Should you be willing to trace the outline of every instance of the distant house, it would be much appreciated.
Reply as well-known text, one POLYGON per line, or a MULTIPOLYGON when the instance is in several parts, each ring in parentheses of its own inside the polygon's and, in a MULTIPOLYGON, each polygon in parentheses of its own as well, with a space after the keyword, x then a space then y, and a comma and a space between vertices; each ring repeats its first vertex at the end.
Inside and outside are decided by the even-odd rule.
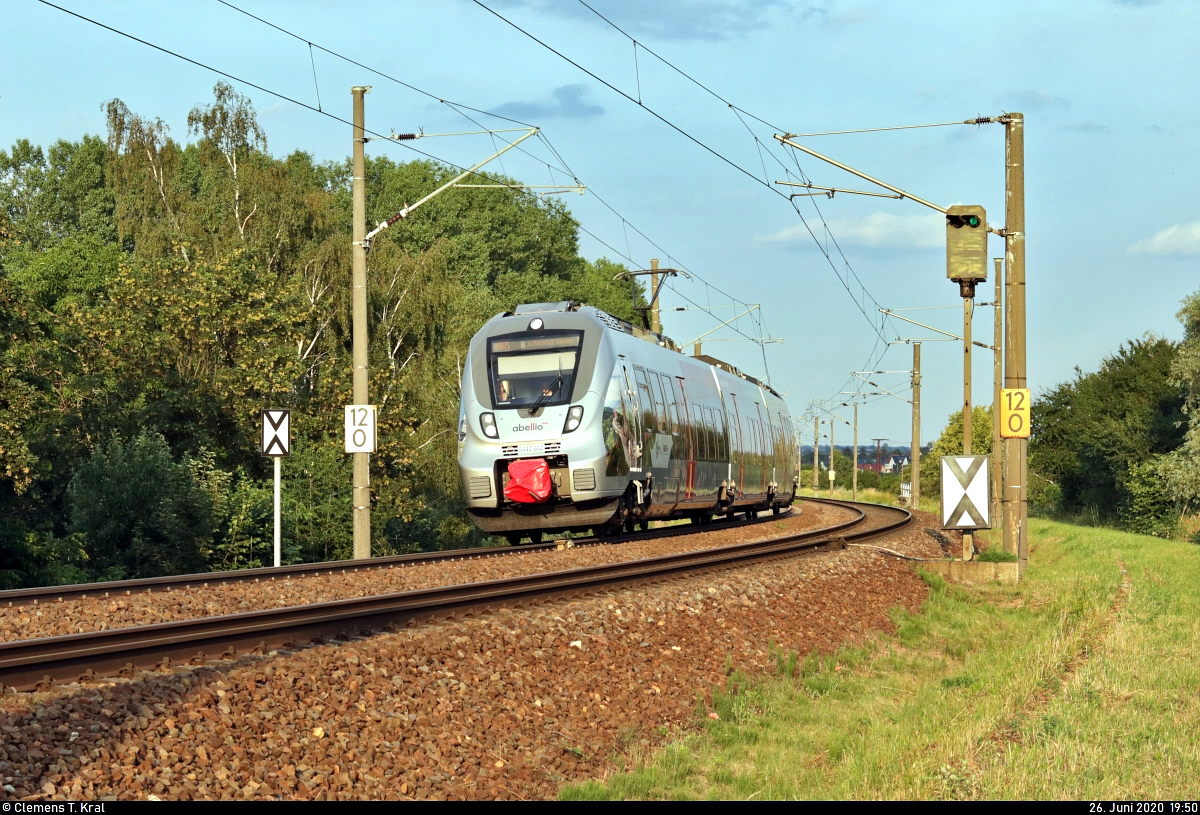
POLYGON ((907 467, 910 463, 907 456, 893 455, 884 460, 881 464, 869 463, 859 463, 859 469, 888 474, 899 473, 902 467, 907 467))

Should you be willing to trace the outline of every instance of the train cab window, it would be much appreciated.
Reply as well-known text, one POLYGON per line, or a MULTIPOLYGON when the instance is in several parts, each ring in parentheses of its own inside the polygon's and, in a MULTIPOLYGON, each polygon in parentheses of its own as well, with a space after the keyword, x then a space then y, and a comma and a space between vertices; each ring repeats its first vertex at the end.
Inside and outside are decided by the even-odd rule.
POLYGON ((492 337, 488 342, 488 364, 493 401, 497 408, 525 408, 564 404, 570 401, 580 359, 583 331, 558 331, 548 330, 492 337))

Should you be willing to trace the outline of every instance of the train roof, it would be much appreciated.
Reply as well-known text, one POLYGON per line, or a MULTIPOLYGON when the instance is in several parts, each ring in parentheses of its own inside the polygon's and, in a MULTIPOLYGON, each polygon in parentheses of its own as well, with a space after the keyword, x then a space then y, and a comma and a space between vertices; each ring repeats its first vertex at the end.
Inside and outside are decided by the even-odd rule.
MULTIPOLYGON (((683 353, 675 341, 663 334, 633 324, 594 307, 571 301, 523 304, 518 306, 511 312, 506 312, 503 316, 551 312, 576 312, 590 316, 610 329, 624 333, 678 353, 683 353)), ((734 366, 708 355, 700 354, 692 357, 700 361, 718 368, 764 389, 782 400, 781 395, 768 384, 742 372, 734 366)))

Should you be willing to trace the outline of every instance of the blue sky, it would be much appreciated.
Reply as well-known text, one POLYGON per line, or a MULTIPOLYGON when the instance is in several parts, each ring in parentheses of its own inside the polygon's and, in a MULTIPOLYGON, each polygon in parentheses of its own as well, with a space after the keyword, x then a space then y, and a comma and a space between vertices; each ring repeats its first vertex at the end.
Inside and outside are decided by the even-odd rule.
MULTIPOLYGON (((812 398, 833 398, 881 349, 876 308, 952 307, 907 315, 955 332, 961 328, 961 300, 945 279, 941 216, 911 202, 843 195, 801 203, 800 211, 834 258, 828 261, 788 201, 768 189, 797 165, 816 184, 868 190, 863 181, 775 144, 773 128, 742 115, 638 48, 631 41, 575 0, 483 0, 490 7, 666 118, 746 171, 736 169, 468 0, 366 3, 351 20, 344 4, 236 0, 235 5, 432 94, 432 99, 321 52, 212 0, 170 4, 63 0, 60 5, 315 107, 349 118, 351 85, 370 84, 366 124, 377 130, 448 132, 477 127, 440 98, 540 125, 556 155, 543 142, 504 157, 504 171, 538 185, 565 179, 544 165, 564 163, 590 190, 565 200, 584 225, 583 250, 589 257, 627 253, 644 266, 652 256, 695 273, 664 294, 664 309, 710 304, 723 320, 737 313, 729 297, 761 305, 761 327, 740 319, 741 331, 784 339, 765 348, 772 381, 799 414, 812 398)), ((1150 332, 1178 338, 1178 301, 1200 287, 1200 204, 1196 203, 1200 29, 1196 5, 1186 2, 727 2, 716 0, 646 3, 598 0, 589 4, 627 33, 743 110, 783 129, 798 133, 951 121, 1017 109, 1026 115, 1029 376, 1036 392, 1095 366, 1122 341, 1150 332)), ((117 96, 138 113, 160 117, 183 139, 188 109, 209 100, 217 76, 29 0, 6 3, 8 36, 0 57, 0 145, 25 137, 42 144, 103 132, 102 102, 117 96)), ((982 203, 997 226, 1003 219, 1003 129, 990 124, 811 138, 805 144, 936 203, 982 203)), ((306 149, 320 160, 344 158, 351 148, 346 125, 242 85, 256 106, 274 154, 306 149)), ((961 346, 931 342, 924 346, 924 438, 934 436, 961 400, 961 346)), ((909 406, 889 397, 860 409, 860 439, 909 437, 909 406)), ((426 139, 414 145, 458 164, 472 164, 492 151, 490 136, 426 139)), ((705 350, 761 376, 764 356, 753 342, 706 342, 705 350)), ((663 317, 667 332, 683 343, 716 325, 705 312, 670 312, 663 317)), ((976 358, 977 402, 990 399, 991 355, 976 358)), ((894 345, 874 369, 908 369, 911 351, 894 345)), ((991 311, 977 309, 976 337, 990 338, 991 311)), ((883 338, 930 336, 928 330, 885 327, 883 338)), ((405 159, 404 147, 375 141, 367 149, 405 159)), ((879 383, 903 388, 905 375, 889 375, 879 383)), ((491 128, 501 120, 467 113, 491 128)))

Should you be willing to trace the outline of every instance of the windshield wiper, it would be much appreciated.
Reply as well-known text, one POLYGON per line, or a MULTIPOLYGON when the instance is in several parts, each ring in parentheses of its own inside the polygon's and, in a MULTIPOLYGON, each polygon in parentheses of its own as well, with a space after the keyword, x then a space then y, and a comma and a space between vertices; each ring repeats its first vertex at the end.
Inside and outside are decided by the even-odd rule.
POLYGON ((557 378, 555 385, 550 389, 542 394, 533 404, 529 409, 530 413, 535 413, 543 406, 545 402, 561 389, 563 381, 561 374, 557 378))

